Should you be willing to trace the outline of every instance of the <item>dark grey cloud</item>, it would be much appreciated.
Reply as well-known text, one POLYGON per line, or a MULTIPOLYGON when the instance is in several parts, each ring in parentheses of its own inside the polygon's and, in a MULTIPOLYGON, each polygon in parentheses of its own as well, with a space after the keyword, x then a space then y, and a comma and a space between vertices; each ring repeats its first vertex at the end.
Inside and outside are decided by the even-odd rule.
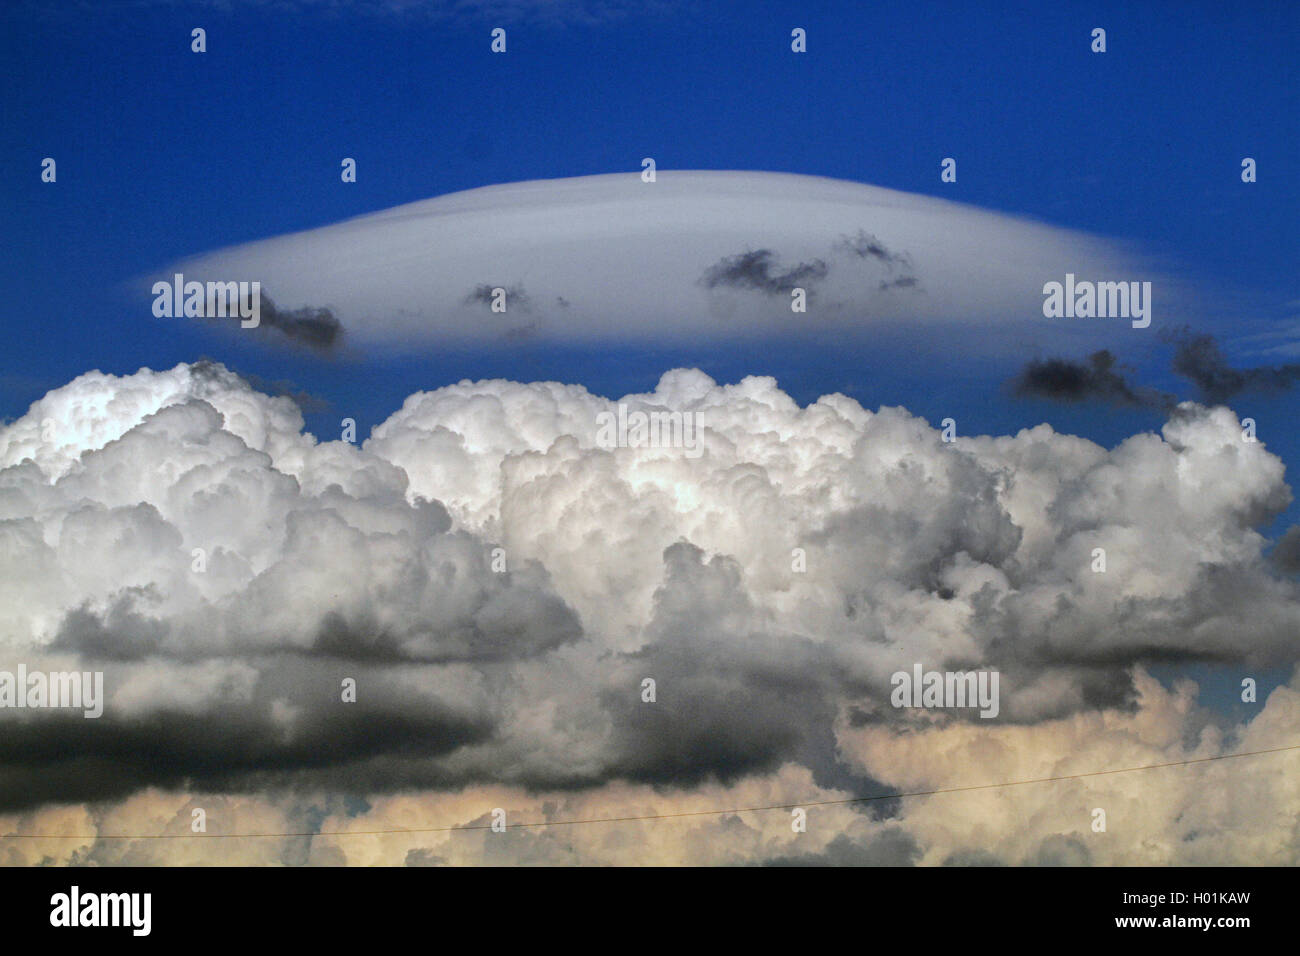
POLYGON ((885 269, 888 275, 878 281, 877 288, 881 293, 897 289, 920 289, 919 279, 913 274, 911 258, 906 253, 893 251, 875 236, 861 229, 853 236, 841 236, 834 248, 885 269))
POLYGON ((498 284, 480 283, 463 298, 462 302, 466 305, 482 304, 490 307, 495 299, 494 290, 500 288, 504 290, 505 296, 505 303, 507 310, 514 309, 521 309, 529 312, 531 308, 531 301, 522 285, 504 286, 498 284))
POLYGON ((665 581, 657 593, 647 646, 619 658, 602 701, 612 723, 616 750, 608 770, 610 776, 659 785, 688 786, 711 780, 728 784, 750 775, 769 772, 794 759, 811 770, 818 786, 873 790, 874 783, 841 764, 831 728, 845 681, 827 648, 803 637, 750 630, 743 623, 753 612, 736 561, 718 554, 706 561, 702 549, 683 541, 665 549, 665 581), (643 677, 655 678, 658 690, 655 703, 643 703, 638 692, 643 677))
MULTIPOLYGON (((34 719, 17 719, 6 713, 5 732, 0 735, 0 812, 19 810, 49 802, 92 801, 124 797, 145 787, 192 788, 213 792, 252 793, 303 789, 361 796, 417 786, 446 787, 456 778, 439 768, 438 757, 491 740, 498 718, 477 704, 441 700, 421 693, 395 669, 342 667, 325 662, 269 658, 259 663, 257 679, 247 700, 231 693, 195 709, 163 705, 132 716, 110 707, 95 721, 67 712, 45 711, 34 719), (341 678, 353 676, 359 686, 356 703, 341 702, 341 678), (292 709, 291 719, 277 713, 285 707, 292 709)), ((128 678, 120 666, 104 665, 106 693, 128 678)))
POLYGON ((1121 371, 1115 356, 1108 350, 1100 350, 1089 355, 1083 363, 1061 358, 1051 358, 1029 362, 1011 384, 1015 396, 1066 402, 1100 401, 1116 405, 1168 410, 1175 402, 1174 396, 1130 384, 1121 371))
MULTIPOLYGON (((438 608, 397 624, 384 623, 380 606, 326 610, 308 630, 309 643, 294 634, 265 631, 260 622, 273 617, 275 604, 295 585, 302 568, 300 555, 267 568, 246 594, 208 607, 193 618, 178 623, 150 616, 148 606, 159 601, 150 588, 124 588, 101 614, 84 605, 70 611, 61 622, 52 646, 55 650, 78 653, 87 661, 142 661, 156 657, 188 662, 227 658, 232 652, 256 656, 272 653, 366 663, 479 664, 527 660, 579 640, 583 632, 576 614, 527 566, 508 575, 438 563, 437 544, 425 547, 433 556, 427 563, 417 560, 407 564, 401 590, 385 594, 390 600, 424 600, 438 608), (478 574, 482 582, 467 594, 447 579, 478 574), (196 632, 221 628, 226 640, 210 644, 197 640, 196 632)), ((295 537, 295 519, 290 519, 289 538, 295 537)), ((442 518, 446 513, 433 503, 442 518)))
POLYGON ((338 345, 343 335, 343 326, 329 308, 306 307, 295 310, 280 310, 264 292, 261 296, 259 328, 272 328, 295 344, 300 344, 319 351, 330 351, 338 345))
POLYGON ((128 588, 121 591, 103 614, 95 613, 87 603, 69 612, 61 623, 52 644, 54 650, 81 653, 92 659, 107 661, 121 661, 140 660, 159 653, 169 630, 167 624, 137 610, 138 599, 150 597, 148 589, 128 588))
POLYGON ((854 237, 843 236, 836 242, 836 248, 849 252, 863 259, 872 259, 887 265, 911 267, 910 257, 903 253, 893 252, 872 234, 860 229, 854 237))
POLYGON ((747 634, 746 654, 734 654, 735 637, 728 632, 726 602, 746 600, 728 579, 732 570, 725 558, 703 563, 697 549, 682 544, 665 555, 668 579, 658 596, 654 628, 658 639, 618 663, 625 678, 605 691, 602 701, 612 720, 617 743, 613 774, 642 783, 688 785, 710 780, 731 783, 747 775, 773 770, 805 747, 812 729, 833 719, 826 667, 806 640, 787 645, 766 635, 747 634), (656 703, 644 704, 638 693, 641 676, 654 678, 658 687, 656 703), (694 600, 705 604, 687 610, 694 600))
POLYGON ((770 249, 759 249, 724 258, 707 269, 700 282, 711 290, 720 286, 755 290, 770 295, 788 295, 795 287, 804 287, 825 278, 829 270, 827 264, 818 258, 782 271, 775 264, 776 256, 770 249))
MULTIPOLYGON (((1037 398, 1068 403, 1094 401, 1116 405, 1151 409, 1169 415, 1177 415, 1178 396, 1131 383, 1113 353, 1104 349, 1093 353, 1083 361, 1054 357, 1030 361, 1010 383, 1013 394, 1025 398, 1037 398)), ((1161 341, 1176 346, 1171 361, 1171 370, 1192 382, 1196 389, 1196 399, 1207 404, 1222 404, 1243 393, 1275 394, 1286 391, 1300 382, 1300 363, 1239 369, 1230 366, 1214 336, 1184 328, 1161 332, 1161 341)))
MULTIPOLYGON (((495 707, 473 693, 426 693, 410 670, 468 663, 486 684, 507 683, 511 667, 579 637, 579 624, 568 607, 527 596, 482 604, 459 621, 433 622, 437 635, 421 644, 422 635, 399 631, 362 616, 327 611, 312 645, 294 648, 284 641, 258 646, 235 635, 233 645, 205 650, 196 658, 176 628, 136 608, 143 596, 125 593, 102 615, 82 606, 66 615, 51 650, 79 655, 79 669, 103 671, 105 692, 110 699, 129 681, 145 679, 155 690, 169 679, 165 666, 233 663, 254 672, 250 689, 236 679, 184 707, 159 701, 137 715, 127 706, 108 706, 100 719, 86 720, 79 711, 6 712, 0 743, 0 811, 24 809, 50 801, 111 799, 151 786, 200 788, 212 792, 248 793, 299 788, 360 795, 416 788, 447 788, 499 779, 496 766, 450 769, 439 760, 467 747, 503 747, 495 707), (356 703, 342 701, 342 678, 357 680, 356 703)), ((567 786, 576 782, 560 768, 553 774, 535 774, 539 783, 567 786)))
MULTIPOLYGON (((1080 701, 1089 708, 1131 709, 1136 702, 1132 671, 1135 664, 1184 663, 1280 665, 1295 661, 1292 611, 1261 613, 1261 609, 1294 600, 1294 590, 1275 578, 1260 575, 1252 564, 1224 565, 1205 562, 1183 597, 1126 597, 1102 613, 1068 597, 1059 597, 1050 615, 1044 617, 1020 597, 996 605, 977 604, 967 629, 988 646, 988 659, 1004 673, 1004 696, 1019 683, 1048 671, 1067 676, 1080 701)), ((1066 715, 1077 705, 1063 700, 1042 717, 1066 715)), ((1259 516, 1252 510, 1241 517, 1243 527, 1259 516)), ((1279 510, 1287 503, 1279 497, 1270 503, 1279 510)))
POLYGON ((384 662, 420 661, 425 663, 496 662, 527 659, 576 641, 581 635, 581 625, 572 610, 554 595, 503 596, 497 600, 483 593, 481 603, 460 620, 443 624, 444 630, 435 640, 423 640, 407 626, 401 629, 381 624, 373 614, 346 615, 337 611, 329 611, 319 625, 312 653, 352 660, 384 662))
POLYGON ((1172 364, 1174 371, 1193 382, 1205 402, 1221 404, 1242 393, 1274 394, 1289 390, 1300 381, 1300 362, 1240 369, 1230 366, 1219 345, 1213 336, 1183 328, 1163 334, 1164 340, 1177 345, 1172 364))
POLYGON ((1274 564, 1285 573, 1292 574, 1300 573, 1300 525, 1294 525, 1285 532, 1275 545, 1271 554, 1271 558, 1274 564))
POLYGON ((881 280, 878 286, 879 291, 887 291, 891 289, 915 288, 919 288, 919 280, 914 276, 901 276, 893 279, 881 280))

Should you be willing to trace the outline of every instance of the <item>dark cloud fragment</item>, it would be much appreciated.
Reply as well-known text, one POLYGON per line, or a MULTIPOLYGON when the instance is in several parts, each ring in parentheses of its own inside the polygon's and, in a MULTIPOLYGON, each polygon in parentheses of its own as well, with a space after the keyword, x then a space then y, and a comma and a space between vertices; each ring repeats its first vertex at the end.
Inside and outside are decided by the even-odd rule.
POLYGON ((835 248, 844 250, 864 259, 873 259, 889 265, 911 266, 910 258, 904 253, 896 253, 890 250, 872 234, 860 229, 854 237, 842 236, 835 248))
POLYGON ((874 235, 860 229, 855 236, 842 236, 835 244, 836 250, 845 252, 860 259, 883 266, 887 271, 887 277, 880 280, 877 287, 881 293, 896 289, 920 289, 919 279, 913 274, 911 258, 905 253, 892 251, 874 235))
MULTIPOLYGON (((1129 383, 1113 353, 1105 349, 1092 353, 1084 362, 1058 357, 1030 361, 1010 384, 1015 396, 1066 402, 1098 401, 1120 406, 1146 408, 1170 415, 1177 414, 1178 396, 1129 383)), ((1161 333, 1161 340, 1176 347, 1171 362, 1172 371, 1194 383, 1199 401, 1208 404, 1222 404, 1242 393, 1275 394, 1286 391, 1300 382, 1300 362, 1241 369, 1230 366, 1214 336, 1184 328, 1161 333)))
POLYGON ((472 291, 468 293, 461 302, 466 305, 482 304, 491 307, 496 298, 495 290, 500 289, 504 290, 506 309, 515 308, 527 311, 531 310, 531 301, 522 285, 514 285, 509 287, 484 283, 479 283, 472 291))
POLYGON ((1206 333, 1194 333, 1186 327, 1163 334, 1163 339, 1176 345, 1176 350, 1172 363, 1174 371, 1193 382, 1206 402, 1221 404, 1244 392, 1274 394, 1288 390, 1300 382, 1300 363, 1296 363, 1240 369, 1230 366, 1215 338, 1206 333))
POLYGON ((1115 405, 1165 410, 1173 406, 1174 396, 1130 384, 1121 371, 1115 356, 1107 349, 1092 353, 1083 363, 1061 358, 1052 358, 1030 361, 1012 383, 1013 393, 1019 397, 1038 398, 1064 402, 1100 401, 1115 405))
POLYGON ((327 352, 335 348, 343 336, 343 326, 330 309, 309 306, 295 310, 280 310, 264 292, 261 296, 260 315, 260 327, 272 328, 294 343, 304 345, 315 350, 327 352))
POLYGON ((1291 574, 1300 573, 1300 525, 1294 525, 1287 530, 1278 541, 1274 547, 1270 557, 1275 566, 1286 573, 1291 574))
POLYGON ((51 646, 54 650, 78 652, 93 660, 131 661, 144 659, 160 652, 169 628, 165 622, 147 616, 136 609, 137 599, 150 597, 145 588, 129 588, 120 593, 103 615, 95 614, 87 604, 69 611, 62 622, 51 646))
POLYGON ((707 269, 700 282, 711 289, 721 286, 759 291, 768 295, 788 295, 795 287, 802 287, 825 278, 830 269, 824 261, 815 259, 781 272, 775 264, 775 254, 766 248, 724 258, 707 269))

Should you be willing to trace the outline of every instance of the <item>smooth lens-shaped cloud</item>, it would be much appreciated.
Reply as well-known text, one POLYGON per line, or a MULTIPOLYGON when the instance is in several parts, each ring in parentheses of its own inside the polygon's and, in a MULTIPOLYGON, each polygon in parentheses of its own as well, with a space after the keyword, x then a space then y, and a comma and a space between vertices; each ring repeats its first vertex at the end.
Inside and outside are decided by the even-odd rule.
POLYGON ((258 281, 278 310, 263 324, 315 344, 333 341, 335 320, 349 341, 403 343, 540 339, 563 341, 692 340, 832 328, 854 330, 899 321, 986 321, 1042 324, 1042 284, 1066 275, 1127 278, 1135 272, 1117 248, 1091 236, 955 203, 866 185, 809 176, 751 172, 661 172, 652 184, 631 173, 490 186, 418 202, 324 227, 243 245, 190 259, 149 278, 170 280, 176 271, 198 281, 258 281), (793 311, 796 290, 804 290, 807 312, 793 311))

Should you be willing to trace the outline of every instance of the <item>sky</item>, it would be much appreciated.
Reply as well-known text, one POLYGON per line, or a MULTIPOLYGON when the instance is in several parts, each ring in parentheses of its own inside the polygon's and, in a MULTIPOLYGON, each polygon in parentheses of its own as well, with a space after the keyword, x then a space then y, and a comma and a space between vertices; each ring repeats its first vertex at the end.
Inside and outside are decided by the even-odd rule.
MULTIPOLYGON (((166 771, 132 764, 110 785, 74 783, 102 753, 49 778, 31 800, 0 787, 12 826, 135 826, 164 804, 188 819, 187 787, 242 806, 245 824, 295 827, 292 803, 251 799, 264 782, 334 794, 350 771, 313 764, 288 728, 320 721, 382 786, 363 809, 321 797, 311 819, 356 827, 403 820, 420 793, 459 791, 446 812, 477 820, 481 800, 561 793, 568 814, 647 806, 673 782, 682 801, 761 803, 789 790, 930 786, 971 743, 979 722, 892 731, 887 718, 843 703, 889 673, 876 648, 830 649, 819 642, 858 613, 875 641, 911 627, 950 635, 970 655, 1003 655, 1013 726, 987 732, 986 777, 1055 772, 1061 753, 1103 764, 1205 755, 1300 726, 1294 655, 1280 636, 1296 618, 1295 570, 1268 570, 1267 553, 1300 516, 1287 488, 1300 462, 1300 228, 1299 6, 1289 3, 900 4, 506 3, 9 3, 0 12, 0 117, 5 356, 0 372, 1 464, 13 478, 4 520, 43 520, 49 553, 15 530, 14 591, 47 558, 67 580, 0 623, 11 646, 45 627, 59 652, 94 657, 118 637, 122 751, 147 753, 148 716, 178 706, 161 686, 190 680, 199 700, 167 739, 166 771), (825 177, 996 213, 1010 234, 1095 240, 1155 285, 1151 328, 1008 309, 971 327, 903 318, 841 335, 838 328, 641 340, 370 340, 346 317, 344 346, 329 351, 152 313, 148 279, 185 260, 312 229, 449 194, 501 184, 638 172, 652 156, 665 186, 675 171, 742 171, 825 177), (706 729, 687 758, 638 746, 645 718, 623 711, 581 650, 595 648, 632 670, 645 660, 687 684, 747 698, 784 660, 808 713, 755 707, 752 728, 706 706, 694 714, 706 729), (610 472, 565 449, 604 400, 649 393, 716 413, 730 442, 706 476, 620 459, 610 472), (294 704, 274 663, 299 656, 305 681, 328 684, 331 655, 356 661, 399 702, 365 717, 392 737, 393 752, 349 738, 326 709, 294 704), (1056 539, 1070 556, 1113 522, 1115 560, 1131 561, 1129 604, 1114 609, 1045 548, 1056 539), (789 550, 782 521, 803 527, 821 560, 844 565, 818 592, 793 592, 769 574, 789 550), (910 490, 847 449, 850 435, 904 448, 931 484, 910 490), (210 535, 226 542, 207 584, 185 584, 156 557, 210 535), (468 541, 499 542, 533 562, 503 585, 470 558, 468 541), (951 415, 974 443, 967 465, 933 458, 929 430, 951 415), (463 569, 460 583, 416 587, 393 566, 439 560, 463 569), (447 694, 432 708, 383 668, 407 661, 447 694), (558 526, 622 556, 622 571, 591 571, 558 526), (1238 701, 1236 660, 1255 666, 1271 724, 1238 701), (129 538, 138 570, 104 578, 90 555, 129 538), (519 643, 486 658, 459 645, 467 621, 519 643), (362 583, 311 559, 320 543, 378 571, 362 583), (213 712, 235 721, 192 766, 184 755, 213 712), (262 392, 293 396, 305 421, 208 365, 167 371, 204 358, 224 365, 262 392), (554 695, 546 715, 506 701, 509 682, 554 695), (353 418, 364 450, 306 443, 301 428, 330 443, 353 418), (1223 452, 1245 416, 1255 418, 1262 446, 1223 452), (640 496, 630 513, 602 511, 615 479, 640 496), (957 597, 969 617, 907 597, 916 588, 957 597), (692 618, 717 624, 717 643, 683 644, 692 618), (265 755, 240 751, 246 733, 285 733, 265 755), (1185 676, 1197 680, 1212 716, 1190 716, 1185 676), (48 415, 72 424, 54 447, 35 435, 48 415), (375 542, 396 529, 427 550, 406 553, 375 542), (230 686, 251 703, 246 725, 226 711, 230 686), (447 625, 430 637, 403 618, 408 611, 447 625), (181 475, 191 502, 146 475, 181 475), (1173 416, 1181 399, 1232 408, 1173 416), (818 481, 843 490, 845 513, 817 493, 818 481), (769 527, 732 520, 742 498, 769 527), (851 573, 902 584, 857 591, 851 573), (90 370, 136 378, 67 384, 90 370), (398 760, 412 748, 433 763, 416 771, 398 760), (1044 423, 1058 434, 995 440, 1044 423), (710 670, 730 649, 744 658, 735 670, 710 670), (996 611, 977 596, 984 585, 1007 597, 996 611), (493 27, 507 29, 506 54, 490 52, 493 27), (943 158, 957 158, 957 182, 940 181, 943 158), (807 30, 807 53, 790 51, 793 28, 807 30), (356 183, 340 181, 342 158, 357 160, 356 183), (190 51, 192 28, 206 29, 206 53, 190 51), (57 182, 41 182, 43 158, 57 160, 57 182), (227 486, 193 476, 230 467, 227 486), (1106 53, 1091 52, 1093 28, 1106 29, 1106 53), (600 707, 566 689, 588 681, 600 707), (1257 182, 1242 182, 1242 158, 1256 160, 1257 182), (75 807, 119 800, 108 816, 75 807), (109 409, 78 435, 87 408, 109 409), (163 446, 193 441, 193 460, 163 446), (37 461, 47 490, 20 463, 37 461), (90 500, 109 518, 76 511, 90 500)), ((1169 783, 1168 805, 1187 804, 1188 823, 1147 822, 1172 849, 1098 850, 1046 819, 1050 803, 971 809, 961 838, 932 805, 888 821, 844 818, 851 846, 825 837, 813 851, 759 840, 700 858, 664 837, 663 860, 1209 862, 1277 839, 1264 829, 1231 851, 1204 835, 1229 825, 1197 817, 1194 787, 1169 783), (981 818, 1000 835, 977 850, 981 818), (1023 843, 1016 817, 1042 822, 1023 843)), ((480 861, 441 846, 359 851, 333 846, 271 850, 279 862, 480 861)), ((632 846, 546 843, 512 844, 515 860, 623 860, 632 846)), ((1285 817, 1297 796, 1279 784, 1226 810, 1234 826, 1270 807, 1285 817)), ((548 235, 492 233, 486 232, 524 263, 548 235)), ((310 279, 320 266, 291 238, 276 263, 310 279)), ((41 749, 35 732, 5 753, 22 767, 41 749)), ((656 728, 671 739, 693 733, 676 712, 656 728)), ((136 859, 94 843, 78 860, 136 859)), ((954 210, 949 241, 975 227, 954 210)))
MULTIPOLYGON (((977 377, 941 347, 898 347, 885 363, 817 345, 796 356, 686 348, 648 358, 507 350, 469 356, 420 355, 346 367, 255 348, 152 319, 138 286, 128 295, 122 285, 145 270, 214 248, 322 225, 407 202, 496 183, 638 170, 645 155, 666 169, 768 170, 832 177, 955 200, 1134 242, 1208 287, 1203 315, 1165 317, 1213 328, 1240 364, 1263 364, 1262 348, 1296 342, 1298 221, 1294 147, 1299 113, 1293 52, 1300 18, 1290 3, 1170 4, 1009 5, 982 15, 957 2, 882 9, 850 5, 652 5, 650 13, 587 14, 580 4, 517 4, 509 15, 472 6, 454 16, 378 4, 329 12, 314 4, 72 5, 19 4, 4 11, 4 83, 5 234, 14 238, 1 275, 12 292, 2 320, 13 327, 0 411, 15 416, 44 391, 91 367, 122 373, 208 355, 269 379, 290 379, 374 425, 409 391, 467 377, 555 377, 611 393, 653 385, 659 365, 694 364, 727 381, 757 371, 775 375, 805 401, 836 388, 874 405, 896 401, 937 419, 958 400, 941 382, 977 377), (508 54, 492 57, 487 33, 499 22, 510 30, 508 54), (193 54, 186 38, 200 20, 210 34, 207 54, 193 54), (1098 24, 1108 29, 1108 53, 1092 54, 1084 38, 1098 24), (58 161, 58 189, 39 181, 39 161, 49 155, 58 161), (792 24, 808 30, 809 54, 789 53, 792 24), (344 155, 359 161, 358 182, 342 184, 337 170, 344 155), (1247 154, 1259 162, 1259 181, 1246 188, 1238 175, 1247 154), (958 182, 939 182, 939 160, 959 159, 958 182)), ((963 405, 978 431, 1004 430, 1050 418, 1110 441, 1155 419, 999 401, 991 387, 985 402, 963 405)), ((1257 409, 1261 423, 1285 416, 1286 397, 1257 409)), ((1145 342, 1121 359, 1147 361, 1145 342)))

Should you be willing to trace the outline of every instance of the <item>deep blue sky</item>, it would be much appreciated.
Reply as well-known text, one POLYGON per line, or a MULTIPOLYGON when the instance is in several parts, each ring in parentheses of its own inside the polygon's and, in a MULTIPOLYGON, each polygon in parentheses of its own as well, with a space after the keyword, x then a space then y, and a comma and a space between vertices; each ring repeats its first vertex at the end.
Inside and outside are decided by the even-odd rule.
MULTIPOLYGON (((556 378, 612 395, 649 388, 669 366, 695 364, 721 380, 771 373, 802 402, 839 389, 869 405, 902 404, 934 421, 955 413, 963 432, 1006 431, 1043 421, 1109 444, 1161 422, 1153 413, 1015 400, 999 387, 1029 356, 1009 352, 1001 362, 964 363, 960 351, 921 337, 850 349, 836 343, 603 351, 537 347, 351 359, 321 358, 150 315, 148 295, 127 296, 124 282, 183 256, 468 188, 517 180, 636 170, 643 155, 668 168, 757 169, 824 175, 926 193, 1133 241, 1215 293, 1189 322, 1215 332, 1238 365, 1282 361, 1246 336, 1300 327, 1300 103, 1295 62, 1300 43, 1300 4, 1287 2, 1023 4, 925 3, 679 4, 590 23, 577 2, 554 5, 572 15, 321 12, 309 5, 230 2, 223 4, 8 5, 0 15, 2 215, 5 357, 0 373, 0 416, 14 417, 40 395, 92 367, 119 374, 209 356, 270 380, 287 379, 329 403, 307 417, 318 435, 336 437, 339 417, 355 417, 362 438, 411 392, 467 377, 556 378), (937 166, 944 155, 959 158, 959 183, 941 184, 937 166), (510 31, 507 55, 489 53, 489 30, 500 24, 510 31), (1248 154, 1259 161, 1259 183, 1240 183, 1239 160, 1248 154), (809 53, 792 55, 788 36, 795 25, 808 30, 809 53), (341 184, 338 163, 346 155, 360 163, 356 185, 341 184), (39 163, 47 155, 58 160, 58 183, 41 184, 39 163), (1089 32, 1107 28, 1108 53, 1090 53, 1089 32), (208 53, 190 53, 190 29, 208 31, 208 53)), ((1300 401, 1292 394, 1234 399, 1234 408, 1257 418, 1263 439, 1295 469, 1300 451, 1292 426, 1300 401)), ((1149 384, 1181 389, 1152 333, 1122 355, 1149 384)), ((1072 358, 1089 349, 1077 334, 1061 347, 1072 358)))

